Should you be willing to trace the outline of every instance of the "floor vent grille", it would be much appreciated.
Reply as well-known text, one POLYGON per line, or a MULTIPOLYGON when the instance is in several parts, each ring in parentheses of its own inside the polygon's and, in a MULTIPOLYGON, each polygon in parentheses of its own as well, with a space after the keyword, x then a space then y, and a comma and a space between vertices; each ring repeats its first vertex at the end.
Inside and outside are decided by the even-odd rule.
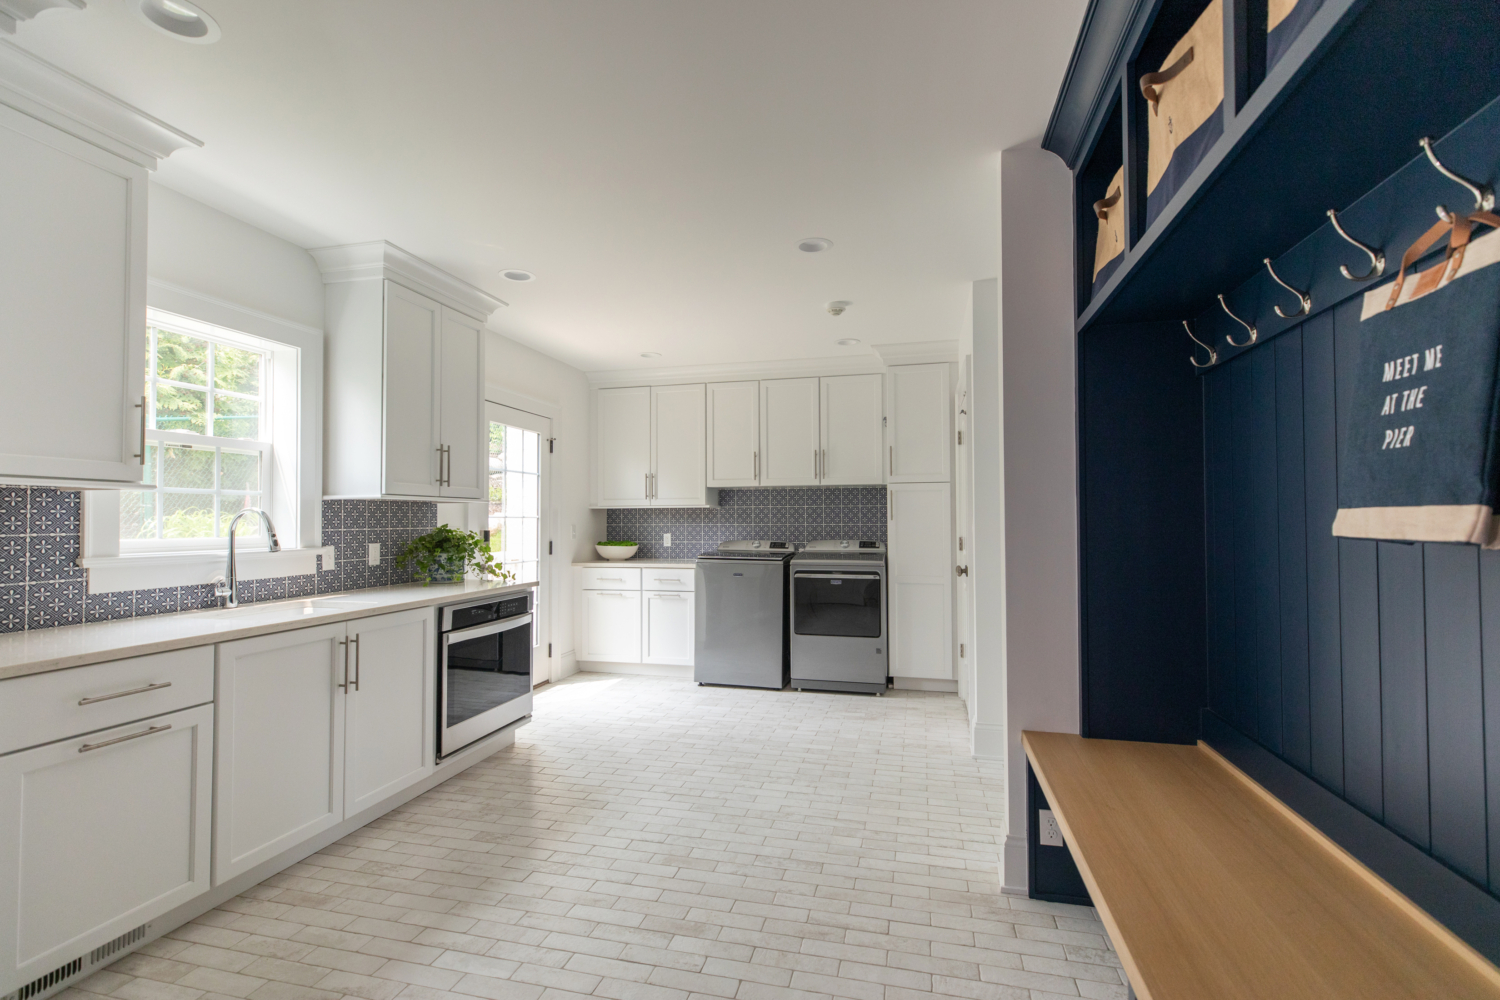
POLYGON ((83 959, 79 957, 23 986, 14 994, 15 1000, 26 1000, 49 989, 63 980, 75 974, 81 970, 83 965, 83 959))
POLYGON ((142 940, 147 934, 148 925, 144 924, 95 949, 89 955, 89 965, 95 965, 119 951, 142 940))

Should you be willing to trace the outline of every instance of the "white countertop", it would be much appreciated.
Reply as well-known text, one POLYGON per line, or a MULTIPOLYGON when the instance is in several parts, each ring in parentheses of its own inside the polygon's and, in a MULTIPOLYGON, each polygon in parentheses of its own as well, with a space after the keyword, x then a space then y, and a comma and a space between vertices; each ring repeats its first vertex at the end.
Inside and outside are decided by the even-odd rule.
POLYGON ((116 621, 86 624, 0 635, 0 679, 10 678, 300 628, 328 624, 392 612, 452 603, 471 596, 516 593, 537 587, 535 582, 501 586, 469 580, 461 584, 403 585, 288 600, 241 605, 237 610, 211 609, 116 621), (296 607, 314 609, 303 617, 296 607))
POLYGON ((629 560, 599 560, 575 562, 574 566, 584 568, 614 568, 635 566, 640 567, 684 569, 695 568, 696 562, 693 557, 678 559, 639 559, 633 558, 629 560))

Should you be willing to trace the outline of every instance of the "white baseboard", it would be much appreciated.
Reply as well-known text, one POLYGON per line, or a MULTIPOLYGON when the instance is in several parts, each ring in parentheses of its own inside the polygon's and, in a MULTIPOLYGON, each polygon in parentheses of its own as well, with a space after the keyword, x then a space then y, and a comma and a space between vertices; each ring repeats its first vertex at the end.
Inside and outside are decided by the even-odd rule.
POLYGON ((972 728, 972 755, 977 758, 996 759, 1003 759, 1007 757, 1006 727, 1002 725, 975 723, 972 728))
POLYGON ((562 653, 559 662, 559 668, 558 673, 555 679, 560 680, 579 672, 579 665, 573 650, 569 650, 562 653))
POLYGON ((1025 835, 1008 834, 1003 849, 1003 860, 1001 876, 1002 892, 1009 895, 1029 896, 1028 859, 1028 843, 1025 835))
POLYGON ((894 689, 923 691, 945 693, 957 693, 958 686, 956 681, 926 678, 893 677, 892 681, 894 689))
POLYGON ((600 661, 579 661, 576 666, 580 672, 591 672, 666 677, 692 680, 694 667, 688 666, 631 663, 619 663, 600 661))

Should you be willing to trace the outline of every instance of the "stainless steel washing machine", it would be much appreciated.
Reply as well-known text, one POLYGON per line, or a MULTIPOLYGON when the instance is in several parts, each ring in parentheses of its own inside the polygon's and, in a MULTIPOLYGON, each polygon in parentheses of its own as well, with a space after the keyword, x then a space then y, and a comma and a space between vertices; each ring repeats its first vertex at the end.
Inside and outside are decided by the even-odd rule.
POLYGON ((887 614, 886 546, 881 542, 856 540, 813 541, 792 559, 789 607, 791 621, 790 652, 790 684, 794 688, 881 694, 886 690, 889 664, 887 614))
POLYGON ((779 690, 786 687, 788 655, 787 569, 794 550, 790 542, 766 540, 739 540, 726 542, 698 557, 695 569, 695 680, 700 684, 747 686, 779 690))

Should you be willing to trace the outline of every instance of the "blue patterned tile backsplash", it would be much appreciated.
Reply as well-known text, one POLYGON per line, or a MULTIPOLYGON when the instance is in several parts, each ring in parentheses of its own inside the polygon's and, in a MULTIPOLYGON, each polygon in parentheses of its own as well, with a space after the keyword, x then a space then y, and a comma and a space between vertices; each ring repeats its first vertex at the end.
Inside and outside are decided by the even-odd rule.
MULTIPOLYGON (((0 486, 0 633, 155 615, 208 607, 216 604, 212 584, 102 593, 87 593, 87 572, 76 564, 80 553, 81 493, 42 487, 0 486)), ((312 574, 245 581, 241 602, 277 600, 412 582, 410 572, 396 569, 394 559, 410 540, 436 527, 436 505, 425 501, 323 500, 322 541, 335 547, 335 569, 312 574), (367 566, 367 544, 381 542, 381 565, 367 566)))
POLYGON ((883 487, 810 487, 798 488, 720 489, 718 508, 618 508, 607 511, 607 540, 632 540, 640 543, 639 558, 692 558, 724 541, 753 538, 783 540, 800 545, 820 539, 844 539, 887 540, 886 491, 883 487), (665 533, 673 535, 670 549, 662 545, 665 533))

